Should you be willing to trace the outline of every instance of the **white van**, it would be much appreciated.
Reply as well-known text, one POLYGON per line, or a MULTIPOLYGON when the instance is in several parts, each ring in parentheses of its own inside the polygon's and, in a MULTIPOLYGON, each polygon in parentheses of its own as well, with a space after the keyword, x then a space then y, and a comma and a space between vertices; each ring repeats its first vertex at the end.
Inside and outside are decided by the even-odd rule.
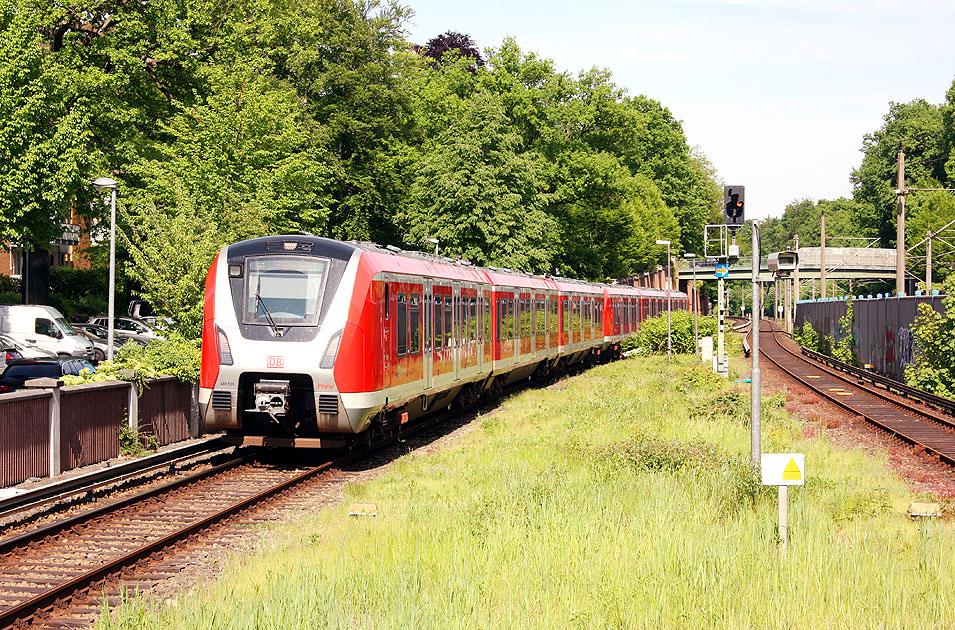
POLYGON ((34 345, 62 356, 78 356, 93 359, 93 345, 87 338, 77 333, 72 328, 59 311, 52 307, 43 305, 0 305, 0 332, 18 340, 34 345))

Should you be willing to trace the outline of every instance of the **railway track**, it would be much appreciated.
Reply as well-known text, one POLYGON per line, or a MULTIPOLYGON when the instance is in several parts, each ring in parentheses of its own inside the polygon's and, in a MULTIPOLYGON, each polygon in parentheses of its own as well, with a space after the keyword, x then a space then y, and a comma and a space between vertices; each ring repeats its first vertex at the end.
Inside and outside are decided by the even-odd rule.
MULTIPOLYGON (((72 628, 89 626, 102 611, 104 600, 111 607, 122 602, 124 593, 151 588, 180 573, 185 566, 232 538, 238 539, 244 526, 264 524, 338 499, 328 489, 337 482, 346 481, 360 474, 347 468, 379 458, 388 447, 413 438, 425 444, 453 429, 455 418, 466 419, 497 401, 483 400, 453 413, 442 413, 402 427, 401 441, 386 437, 366 447, 314 465, 301 458, 319 456, 319 451, 298 451, 291 456, 300 460, 289 462, 288 451, 282 451, 277 462, 254 460, 252 456, 236 457, 211 468, 121 500, 115 503, 0 541, 0 628, 72 628)), ((523 386, 507 387, 506 394, 523 386)))
POLYGON ((786 335, 768 320, 762 320, 760 327, 760 353, 779 368, 807 387, 846 410, 863 418, 872 424, 913 445, 919 446, 948 464, 955 466, 955 419, 928 406, 932 401, 907 399, 877 386, 876 382, 862 374, 850 374, 827 364, 811 361, 779 338, 786 335))

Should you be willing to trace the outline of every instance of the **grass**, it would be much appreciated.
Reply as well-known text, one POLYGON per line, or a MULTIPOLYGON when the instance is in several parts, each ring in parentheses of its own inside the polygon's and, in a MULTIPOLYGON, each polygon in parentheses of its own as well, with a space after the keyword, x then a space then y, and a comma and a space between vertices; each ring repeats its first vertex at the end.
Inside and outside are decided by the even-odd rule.
POLYGON ((343 506, 324 510, 296 523, 276 525, 261 554, 237 557, 216 582, 161 604, 133 596, 112 618, 101 619, 100 628, 901 628, 950 626, 955 603, 955 560, 950 523, 915 523, 904 515, 905 506, 914 498, 880 458, 831 446, 823 436, 803 438, 800 424, 786 415, 783 396, 767 397, 762 415, 765 452, 806 452, 807 485, 790 491, 789 552, 782 558, 776 543, 776 489, 761 486, 749 467, 748 391, 725 382, 685 357, 668 366, 665 358, 649 357, 599 367, 566 381, 566 387, 523 392, 481 421, 480 430, 428 456, 404 456, 389 473, 370 483, 349 485, 343 506), (350 501, 375 501, 379 517, 358 519, 346 516, 350 501))

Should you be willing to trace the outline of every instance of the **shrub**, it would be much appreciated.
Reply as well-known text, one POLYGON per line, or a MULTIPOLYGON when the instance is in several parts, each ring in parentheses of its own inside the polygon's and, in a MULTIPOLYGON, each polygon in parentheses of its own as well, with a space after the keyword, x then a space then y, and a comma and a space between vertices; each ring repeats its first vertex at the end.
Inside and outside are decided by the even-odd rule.
POLYGON ((854 320, 854 311, 852 301, 848 300, 846 305, 847 309, 846 314, 839 320, 837 338, 831 345, 831 356, 838 360, 851 365, 855 365, 856 361, 856 357, 854 351, 854 336, 852 328, 854 320))
POLYGON ((814 351, 819 351, 820 347, 820 343, 818 334, 808 320, 804 324, 801 331, 797 329, 794 337, 797 343, 804 347, 814 351))
MULTIPOLYGON (((663 315, 645 320, 636 334, 635 347, 642 349, 644 352, 667 353, 667 335, 668 331, 667 314, 663 315)), ((695 352, 694 329, 694 314, 684 311, 672 311, 671 316, 671 336, 673 352, 691 354, 695 352)), ((699 336, 714 336, 717 332, 718 323, 715 317, 707 316, 700 316, 699 321, 699 336)))
POLYGON ((193 382, 198 381, 200 357, 199 341, 189 340, 177 333, 171 331, 167 338, 151 340, 145 347, 131 341, 118 350, 114 361, 101 361, 95 374, 84 373, 80 376, 63 376, 64 384, 72 384, 121 380, 136 382, 141 388, 145 387, 148 379, 163 375, 173 376, 184 382, 193 382))
POLYGON ((904 376, 906 384, 949 398, 955 397, 955 276, 943 284, 945 314, 936 313, 928 304, 919 304, 918 313, 911 328, 913 339, 913 362, 905 366, 904 376))

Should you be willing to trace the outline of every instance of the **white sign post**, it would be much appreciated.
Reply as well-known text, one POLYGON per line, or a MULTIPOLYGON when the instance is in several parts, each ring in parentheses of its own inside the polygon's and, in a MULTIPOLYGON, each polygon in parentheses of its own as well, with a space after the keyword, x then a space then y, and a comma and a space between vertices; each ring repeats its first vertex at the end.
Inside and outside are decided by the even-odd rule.
POLYGON ((761 454, 761 476, 763 485, 778 485, 779 507, 779 533, 781 544, 781 551, 785 553, 788 541, 788 485, 805 485, 805 454, 761 454))

